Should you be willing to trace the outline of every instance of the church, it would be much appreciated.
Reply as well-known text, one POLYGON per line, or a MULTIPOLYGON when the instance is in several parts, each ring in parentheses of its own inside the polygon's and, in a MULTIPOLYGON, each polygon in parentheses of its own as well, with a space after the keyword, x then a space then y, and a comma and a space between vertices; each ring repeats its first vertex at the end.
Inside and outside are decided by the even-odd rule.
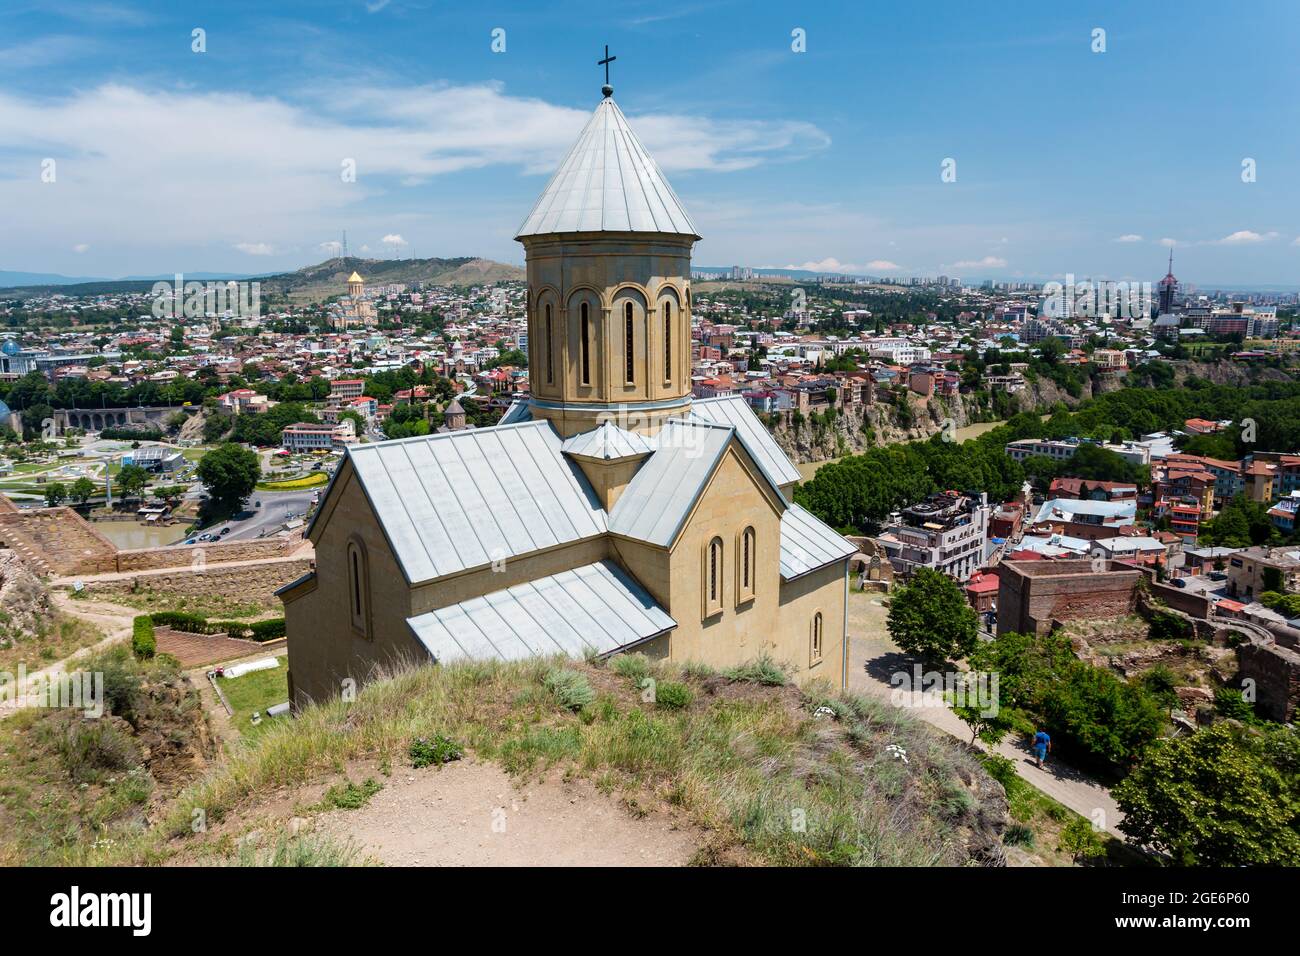
POLYGON ((766 656, 785 665, 799 683, 820 679, 842 688, 847 680, 848 565, 854 546, 791 499, 799 473, 741 395, 693 400, 691 374, 691 252, 699 236, 690 217, 618 107, 607 81, 599 105, 518 231, 526 257, 530 395, 512 406, 496 426, 352 446, 338 468, 307 531, 317 553, 315 570, 280 590, 287 623, 291 699, 297 708, 336 695, 396 661, 510 660, 538 656, 600 657, 627 651, 724 668, 766 656))

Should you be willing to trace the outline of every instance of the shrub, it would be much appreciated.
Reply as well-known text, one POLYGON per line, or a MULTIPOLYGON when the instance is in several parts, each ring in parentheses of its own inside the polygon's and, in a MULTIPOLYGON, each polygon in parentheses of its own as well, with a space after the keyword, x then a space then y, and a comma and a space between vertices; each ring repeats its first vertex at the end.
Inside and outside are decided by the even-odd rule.
POLYGON ((655 701, 657 706, 669 709, 682 709, 688 707, 693 699, 693 694, 690 688, 683 683, 668 681, 661 681, 656 684, 655 701))
POLYGON ((1003 786, 1009 794, 1018 783, 1018 778, 1015 762, 1011 759, 996 753, 986 753, 980 755, 980 760, 991 777, 1003 786))
POLYGON ((62 762, 72 779, 78 782, 89 782, 99 780, 105 772, 128 770, 140 764, 140 751, 130 736, 121 729, 120 723, 102 719, 85 719, 76 714, 69 722, 58 742, 58 752, 62 762))
POLYGON ((334 809, 353 810, 363 808, 375 794, 382 790, 383 786, 372 778, 367 778, 360 786, 348 780, 344 783, 331 786, 324 795, 320 807, 324 809, 334 809))
POLYGON ((1171 669, 1164 665, 1157 665, 1140 677, 1139 683, 1157 700, 1164 706, 1171 707, 1177 705, 1178 699, 1175 690, 1177 683, 1177 677, 1171 669))
POLYGON ((1186 619, 1165 611, 1155 610, 1151 612, 1149 639, 1160 641, 1170 641, 1183 640, 1192 637, 1194 632, 1191 623, 1186 619))
POLYGON ((1228 687, 1216 688, 1214 696, 1214 709, 1219 716, 1229 719, 1233 719, 1248 723, 1256 719, 1254 704, 1246 699, 1241 690, 1228 687))
POLYGON ((1028 849, 1033 847, 1035 842, 1034 833, 1031 827, 1023 823, 1014 822, 1006 828, 1002 841, 1009 846, 1020 846, 1028 849))
POLYGON ((643 654, 621 654, 614 657, 612 661, 612 669, 618 675, 629 679, 639 685, 641 680, 650 674, 650 662, 643 654))
POLYGON ((543 684, 561 707, 573 711, 578 711, 594 702, 596 696, 584 674, 566 668, 556 668, 547 672, 543 679, 543 684))
POLYGON ((414 768, 419 769, 432 765, 437 766, 460 759, 463 755, 463 748, 442 734, 435 734, 431 737, 418 737, 410 743, 408 754, 414 768))
POLYGON ((149 615, 136 616, 133 623, 132 644, 132 651, 137 658, 143 660, 152 659, 156 652, 156 639, 153 623, 149 615))
POLYGON ((1076 817, 1065 826, 1060 834, 1059 849, 1070 854, 1076 862, 1088 860, 1105 854, 1105 841, 1088 820, 1082 817, 1076 817))
POLYGON ((783 686, 788 682, 788 678, 783 668, 772 660, 769 656, 765 655, 756 660, 743 663, 735 667, 727 669, 723 673, 729 680, 756 683, 767 686, 783 686))

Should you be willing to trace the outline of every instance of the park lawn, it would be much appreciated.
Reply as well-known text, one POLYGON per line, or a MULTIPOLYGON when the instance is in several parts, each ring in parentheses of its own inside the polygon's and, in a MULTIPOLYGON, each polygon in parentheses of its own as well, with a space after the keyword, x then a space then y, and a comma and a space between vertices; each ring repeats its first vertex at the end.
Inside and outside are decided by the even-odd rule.
POLYGON ((217 682, 234 712, 232 722, 242 735, 255 734, 278 720, 264 716, 267 708, 288 701, 287 656, 279 656, 277 660, 281 666, 273 670, 256 671, 237 678, 218 678, 217 682), (251 722, 253 712, 261 712, 263 721, 255 727, 251 722))

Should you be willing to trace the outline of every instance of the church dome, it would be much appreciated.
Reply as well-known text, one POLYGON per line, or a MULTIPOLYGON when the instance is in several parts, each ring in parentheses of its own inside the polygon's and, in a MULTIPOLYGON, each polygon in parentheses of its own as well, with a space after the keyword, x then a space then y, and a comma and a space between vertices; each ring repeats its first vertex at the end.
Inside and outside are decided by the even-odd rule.
POLYGON ((563 233, 602 232, 675 234, 700 239, 696 228, 652 157, 639 142, 613 98, 606 94, 517 233, 516 238, 563 233))

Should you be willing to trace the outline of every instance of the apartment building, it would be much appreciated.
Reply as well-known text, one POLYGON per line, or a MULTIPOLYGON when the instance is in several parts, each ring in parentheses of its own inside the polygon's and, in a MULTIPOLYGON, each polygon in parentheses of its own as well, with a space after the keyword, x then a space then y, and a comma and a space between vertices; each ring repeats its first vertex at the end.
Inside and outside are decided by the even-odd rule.
POLYGON ((966 581, 984 562, 990 509, 986 494, 964 494, 953 490, 935 494, 897 514, 875 540, 883 547, 896 574, 908 575, 920 566, 935 569, 961 582, 966 581))

